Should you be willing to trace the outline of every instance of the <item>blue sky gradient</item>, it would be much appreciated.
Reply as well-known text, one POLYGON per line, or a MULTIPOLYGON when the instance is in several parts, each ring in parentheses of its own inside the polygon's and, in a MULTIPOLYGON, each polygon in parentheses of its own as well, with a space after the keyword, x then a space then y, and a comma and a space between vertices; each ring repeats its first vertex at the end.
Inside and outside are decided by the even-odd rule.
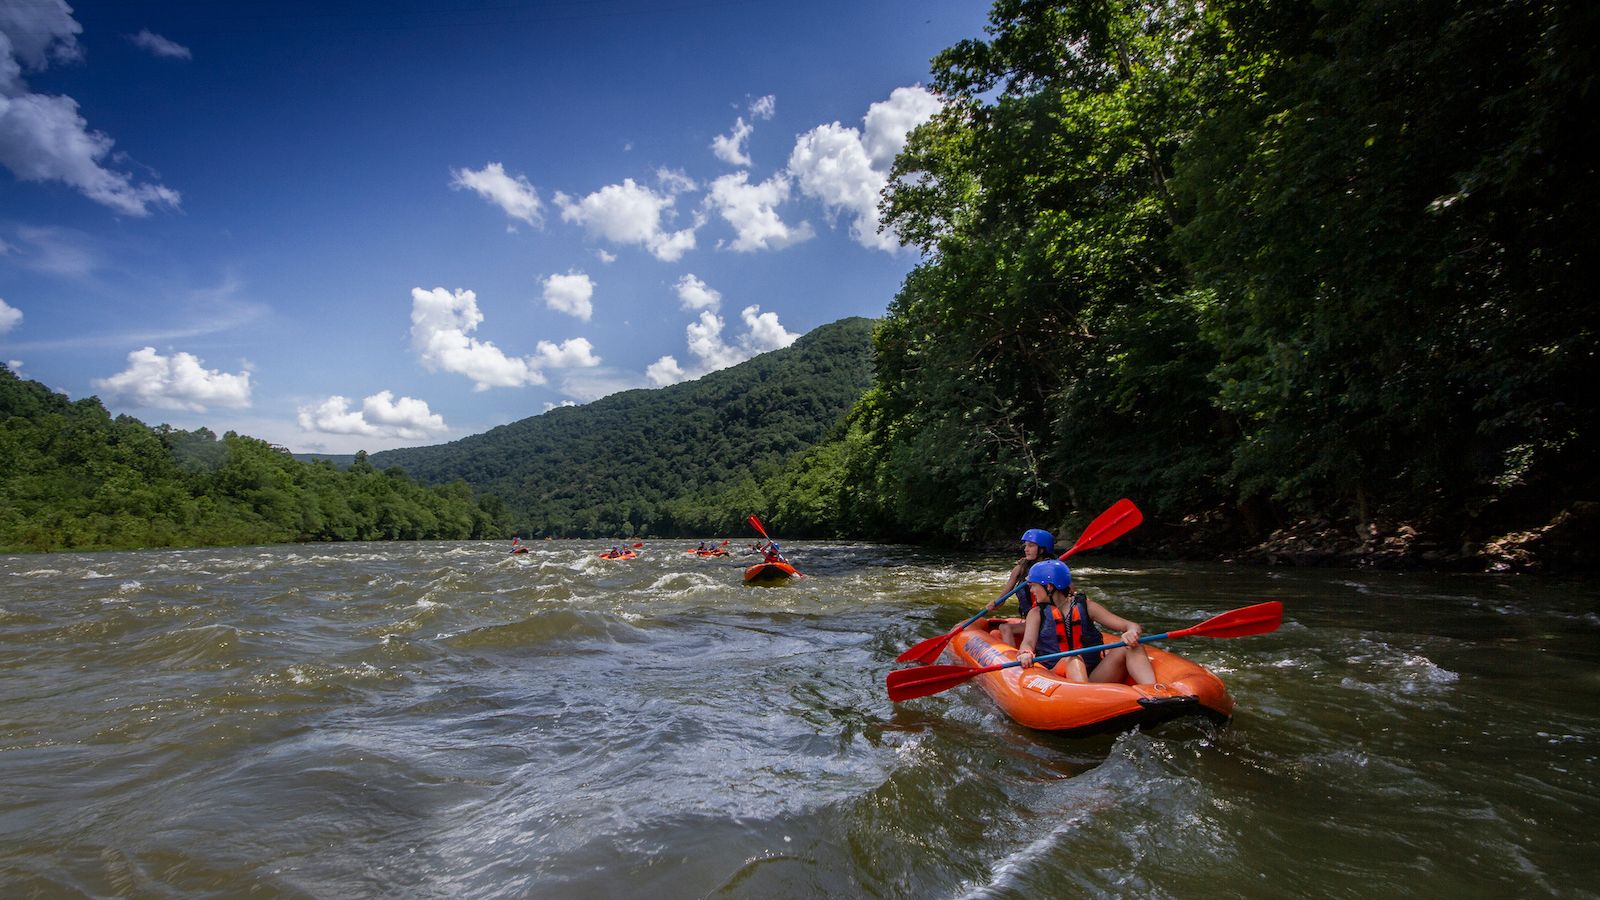
POLYGON ((513 2, 298 3, 11 0, 0 4, 0 359, 24 376, 150 422, 252 434, 297 451, 349 452, 438 443, 623 389, 671 384, 784 345, 814 327, 850 315, 880 316, 917 255, 877 229, 875 195, 906 132, 937 108, 928 86, 931 56, 962 39, 982 36, 989 6, 975 2, 513 2))

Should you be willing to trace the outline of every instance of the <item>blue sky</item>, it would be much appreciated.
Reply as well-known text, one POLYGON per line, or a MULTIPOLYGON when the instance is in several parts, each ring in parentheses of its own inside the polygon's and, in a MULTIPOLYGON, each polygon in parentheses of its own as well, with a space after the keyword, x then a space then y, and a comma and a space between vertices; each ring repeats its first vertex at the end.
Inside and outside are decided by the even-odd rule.
POLYGON ((735 363, 847 315, 880 316, 917 256, 877 228, 875 197, 907 130, 933 113, 928 61, 941 49, 984 32, 987 2, 687 2, 683 0, 413 0, 385 3, 4 0, 0 5, 0 359, 25 377, 151 423, 246 433, 298 451, 348 452, 439 443, 618 390, 669 384, 735 363))

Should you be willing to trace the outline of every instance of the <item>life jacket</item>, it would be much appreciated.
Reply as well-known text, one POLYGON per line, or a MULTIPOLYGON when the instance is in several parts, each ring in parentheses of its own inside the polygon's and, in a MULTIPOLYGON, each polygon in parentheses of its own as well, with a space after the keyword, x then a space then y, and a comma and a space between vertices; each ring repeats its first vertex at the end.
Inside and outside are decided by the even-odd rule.
POLYGON ((1035 647, 1035 655, 1039 656, 1103 644, 1103 637, 1089 615, 1085 593, 1077 592, 1072 596, 1069 606, 1070 612, 1065 615, 1052 603, 1040 604, 1041 620, 1039 632, 1035 647))

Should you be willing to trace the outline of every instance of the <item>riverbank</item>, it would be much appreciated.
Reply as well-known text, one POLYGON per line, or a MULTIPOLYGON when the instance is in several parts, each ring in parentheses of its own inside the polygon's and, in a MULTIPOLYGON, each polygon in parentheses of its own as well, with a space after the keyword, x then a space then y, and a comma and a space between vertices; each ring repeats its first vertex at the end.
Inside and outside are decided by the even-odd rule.
POLYGON ((1577 501, 1540 527, 1490 536, 1482 540, 1441 536, 1404 521, 1375 521, 1364 524, 1323 518, 1301 520, 1273 531, 1263 540, 1251 543, 1220 515, 1192 516, 1176 524, 1147 521, 1138 533, 1125 540, 1123 549, 1136 554, 1194 561, 1222 561, 1248 565, 1506 573, 1560 573, 1600 571, 1600 502, 1577 501))

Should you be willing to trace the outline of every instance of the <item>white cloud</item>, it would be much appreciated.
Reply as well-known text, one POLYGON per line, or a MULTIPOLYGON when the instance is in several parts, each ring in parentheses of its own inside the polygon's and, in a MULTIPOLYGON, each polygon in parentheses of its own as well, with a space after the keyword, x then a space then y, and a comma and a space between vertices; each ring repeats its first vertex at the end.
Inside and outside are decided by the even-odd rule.
POLYGON ((563 341, 560 345, 547 341, 538 341, 535 358, 540 365, 549 368, 590 368, 599 366, 601 362, 600 358, 594 354, 592 345, 587 339, 580 337, 563 341))
POLYGON ((140 407, 204 412, 211 406, 242 408, 250 406, 250 374, 248 370, 233 374, 204 369, 201 359, 182 351, 168 358, 158 354, 153 347, 145 347, 128 355, 128 367, 122 372, 107 378, 92 380, 93 386, 114 398, 127 400, 140 407))
POLYGON ((570 407, 575 407, 579 405, 576 401, 570 400, 565 400, 559 403, 547 402, 544 403, 544 412, 548 412, 555 408, 570 407))
POLYGON ((476 304, 475 293, 470 290, 448 291, 442 287, 429 291, 412 288, 411 332, 413 348, 429 371, 441 370, 464 375, 474 380, 475 390, 482 391, 490 388, 544 384, 546 379, 531 360, 508 356, 493 344, 468 336, 484 320, 476 304))
POLYGON ((910 131, 931 119, 943 106, 936 95, 919 86, 895 88, 888 100, 871 105, 864 119, 865 131, 863 143, 875 167, 886 172, 892 165, 894 159, 904 147, 910 131))
POLYGON ((0 163, 22 181, 61 181, 93 200, 129 216, 147 216, 151 207, 178 207, 180 194, 160 184, 136 184, 130 175, 105 168, 101 161, 112 155, 113 140, 103 133, 90 131, 73 98, 32 93, 21 76, 24 68, 40 71, 57 62, 77 62, 83 58, 76 39, 82 29, 63 0, 48 0, 29 4, 0 3, 0 163))
POLYGON ((777 214, 777 206, 787 199, 789 192, 789 180, 780 174, 754 186, 747 183, 747 172, 737 172, 719 177, 712 184, 706 203, 735 229, 737 236, 728 248, 740 252, 780 249, 811 238, 814 233, 809 223, 803 221, 797 228, 786 225, 777 214))
POLYGON ((753 130, 753 125, 738 117, 730 134, 716 136, 711 145, 714 156, 732 165, 749 167, 753 162, 743 147, 753 130))
POLYGON ((748 331, 742 343, 751 351, 751 355, 791 346, 801 335, 789 332, 780 324, 777 312, 760 313, 758 305, 751 305, 742 310, 741 314, 748 331))
POLYGON ((690 377, 681 367, 676 358, 670 355, 665 355, 647 367, 646 376, 652 384, 659 387, 673 384, 686 380, 690 377))
POLYGON ((191 52, 188 48, 162 36, 152 33, 147 29, 143 29, 136 34, 127 36, 129 40, 135 45, 150 52, 157 57, 181 59, 187 60, 192 58, 191 52))
MULTIPOLYGON (((672 216, 679 181, 674 180, 662 194, 638 184, 630 178, 575 200, 560 191, 554 195, 554 201, 562 210, 561 219, 582 225, 591 235, 619 244, 638 244, 663 261, 674 262, 695 245, 695 230, 701 222, 696 221, 691 227, 674 232, 667 230, 666 223, 672 216)), ((681 177, 667 173, 673 180, 681 177)))
POLYGON ((451 188, 471 190, 498 206, 509 216, 537 227, 542 225, 542 206, 535 189, 525 176, 519 175, 514 178, 506 174, 501 163, 487 163, 482 170, 458 169, 452 170, 451 188))
POLYGON ((697 365, 686 371, 673 356, 663 356, 647 368, 646 376, 654 385, 663 386, 698 377, 742 362, 760 353, 789 346, 800 336, 783 329, 775 312, 759 313, 759 305, 749 305, 740 313, 748 331, 731 345, 722 340, 723 319, 708 310, 702 311, 697 319, 686 327, 687 351, 697 359, 697 365))
POLYGON ((383 390, 364 399, 360 410, 349 410, 349 399, 335 394, 318 404, 298 407, 297 420, 300 428, 308 432, 417 440, 425 439, 445 433, 448 429, 442 417, 431 412, 426 401, 402 396, 397 401, 391 391, 383 390))
POLYGON ((587 369, 565 375, 561 380, 562 390, 568 395, 583 403, 591 402, 621 391, 645 387, 636 373, 606 367, 604 368, 587 369))
POLYGON ((26 378, 22 370, 24 363, 20 360, 7 360, 5 365, 9 368, 13 375, 19 378, 26 378))
POLYGON ((908 131, 930 118, 941 106, 936 96, 921 87, 895 88, 888 100, 873 104, 865 117, 865 133, 836 122, 816 127, 798 138, 787 166, 801 192, 822 202, 832 212, 853 216, 851 232, 856 241, 867 248, 895 251, 900 243, 892 230, 880 231, 878 203, 895 156, 904 146, 908 131))
POLYGON ((668 194, 672 196, 696 190, 698 186, 697 182, 681 170, 673 170, 662 167, 656 171, 657 180, 663 190, 668 194))
POLYGON ((22 321, 23 313, 18 309, 8 304, 0 297, 0 334, 6 334, 22 321))
POLYGON ((564 275, 559 274, 548 276, 543 282, 543 295, 547 308, 568 314, 588 322, 592 316, 592 298, 594 286, 588 275, 580 272, 572 272, 564 275))
POLYGON ((775 96, 767 95, 753 101, 749 108, 752 121, 748 123, 742 116, 737 118, 732 130, 729 134, 715 137, 711 145, 714 155, 718 158, 732 165, 748 167, 753 164, 745 146, 754 129, 753 121, 758 119, 771 119, 775 112, 775 96))
POLYGON ((596 257, 604 264, 609 264, 615 262, 617 258, 616 255, 607 251, 602 248, 598 248, 595 252, 596 257))
POLYGON ((675 285, 675 289, 683 309, 692 311, 702 309, 715 309, 720 306, 721 294, 691 273, 683 275, 675 285))

